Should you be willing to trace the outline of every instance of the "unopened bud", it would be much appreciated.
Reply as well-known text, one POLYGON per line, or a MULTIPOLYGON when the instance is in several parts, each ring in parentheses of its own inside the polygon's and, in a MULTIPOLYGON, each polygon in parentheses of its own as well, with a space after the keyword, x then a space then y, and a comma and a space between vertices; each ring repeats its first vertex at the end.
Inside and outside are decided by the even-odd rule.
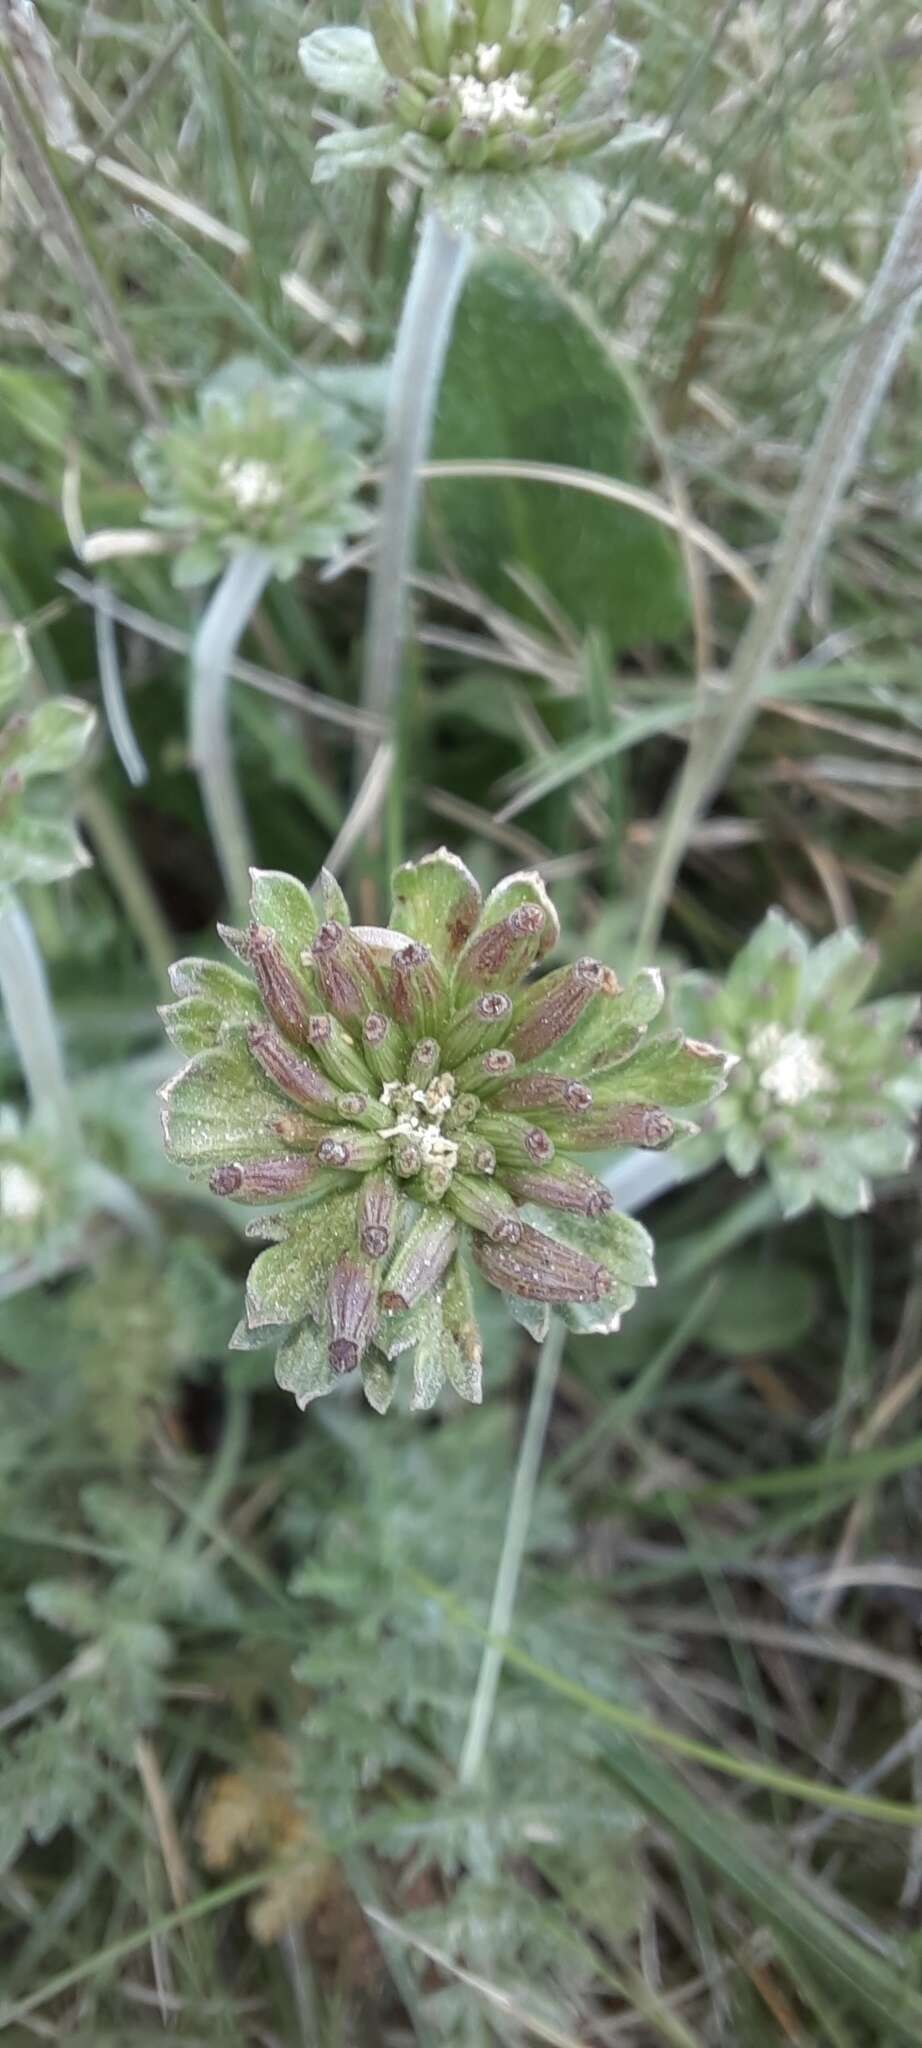
POLYGON ((422 1169, 422 1153, 420 1147, 411 1139, 398 1138, 393 1144, 392 1159, 395 1172, 402 1179, 413 1179, 422 1169))
POLYGON ((307 1042, 311 1017, 311 1007, 306 991, 299 983, 287 962, 275 935, 269 927, 253 924, 248 931, 248 957, 265 1008, 279 1029, 289 1038, 302 1045, 307 1042))
POLYGON ((458 1142, 458 1164, 462 1171, 489 1177, 495 1174, 497 1162, 495 1152, 490 1144, 473 1136, 469 1133, 463 1133, 458 1142))
POLYGON ((568 1142, 579 1151, 601 1150, 621 1146, 629 1146, 648 1149, 660 1149, 670 1144, 676 1134, 675 1122, 662 1110, 629 1104, 591 1109, 569 1128, 567 1134, 568 1142))
POLYGON ((610 1289, 610 1280, 605 1268, 585 1254, 525 1224, 519 1242, 510 1246, 476 1235, 473 1241, 474 1257, 485 1277, 495 1286, 518 1297, 553 1304, 599 1301, 610 1289))
POLYGON ((393 1311, 402 1311, 411 1307, 436 1284, 453 1256, 457 1240, 456 1225, 451 1215, 439 1209, 429 1211, 420 1216, 398 1249, 387 1273, 385 1287, 381 1297, 383 1306, 393 1311))
POLYGON ((520 1240, 523 1228, 513 1197, 498 1183, 456 1172, 446 1198, 446 1206, 468 1227, 485 1235, 495 1242, 514 1244, 520 1240))
POLYGON ((446 992, 442 977, 430 949, 422 944, 414 941, 399 951, 394 957, 391 967, 391 1006, 395 1017, 410 1039, 435 1035, 444 1010, 446 992))
POLYGON ((369 1176, 363 1183, 358 1205, 358 1226, 359 1240, 363 1251, 369 1258, 380 1260, 388 1256, 392 1248, 399 1210, 400 1198, 394 1182, 389 1174, 383 1172, 369 1176))
POLYGON ((312 941, 310 957, 315 979, 326 1008, 345 1024, 361 1023, 381 997, 381 979, 371 950, 348 928, 335 919, 328 919, 320 928, 312 941))
POLYGON ((452 1023, 446 1036, 445 1055, 447 1063, 454 1068, 474 1054, 484 1052, 501 1043, 508 1030, 513 1008, 511 998, 500 990, 479 995, 452 1023))
POLYGON ((330 1277, 327 1293, 327 1319, 330 1336, 328 1355, 330 1366, 337 1374, 345 1374, 357 1368, 373 1334, 377 1315, 377 1288, 373 1269, 363 1261, 344 1253, 337 1262, 330 1277))
POLYGON ((544 1164, 553 1159, 555 1149, 552 1139, 542 1127, 529 1125, 515 1115, 483 1113, 478 1117, 475 1135, 493 1147, 499 1167, 527 1168, 529 1164, 544 1164))
POLYGON ((592 1107, 593 1097, 591 1090, 581 1082, 548 1073, 536 1072, 531 1074, 515 1075, 502 1083, 493 1096, 494 1105, 503 1111, 518 1112, 554 1110, 562 1119, 571 1114, 575 1119, 592 1107))
POLYGON ((312 1062, 298 1055, 273 1028, 259 1024, 249 1027, 247 1041, 251 1053, 266 1076, 293 1101, 306 1108, 323 1121, 334 1121, 339 1115, 339 1096, 329 1080, 312 1062))
POLYGON ((280 1158, 223 1165, 211 1172, 209 1185, 216 1195, 254 1204, 264 1201, 287 1200, 302 1194, 317 1178, 319 1169, 317 1158, 306 1156, 298 1158, 280 1158))
POLYGON ((367 1065, 381 1083, 402 1079, 404 1067, 404 1046, 402 1035, 392 1021, 380 1012, 373 1012, 365 1019, 362 1030, 363 1044, 367 1065))
POLYGON ((457 1073, 458 1084, 463 1089, 470 1089, 481 1095, 493 1096, 498 1088, 515 1070, 516 1062, 514 1054, 502 1048, 494 1048, 482 1053, 477 1053, 464 1062, 457 1073))
POLYGON ((407 1086, 414 1088, 426 1088, 439 1070, 441 1056, 439 1044, 434 1038, 428 1037, 417 1042, 412 1051, 407 1068, 407 1086))
POLYGON ((478 936, 471 940, 459 960, 456 972, 459 988, 512 987, 519 981, 539 957, 546 922, 545 913, 537 903, 521 904, 478 936))
POLYGON ((336 1018, 325 1013, 311 1017, 307 1030, 307 1042, 325 1071, 338 1087, 350 1090, 367 1091, 369 1077, 367 1067, 353 1039, 336 1018))
POLYGON ((610 1212, 614 1205, 613 1197, 601 1181, 576 1164, 559 1156, 547 1167, 505 1171, 502 1177, 504 1185, 519 1204, 538 1203, 572 1214, 594 1217, 610 1212))
POLYGON ((530 1062, 565 1037, 573 1028, 594 996, 616 995, 619 986, 613 972, 588 955, 572 965, 553 972, 523 992, 516 1000, 514 1017, 508 1041, 521 1064, 530 1062))
POLYGON ((316 1157, 321 1166, 362 1173, 379 1168, 386 1156, 386 1145, 376 1133, 344 1128, 330 1133, 318 1146, 316 1157))

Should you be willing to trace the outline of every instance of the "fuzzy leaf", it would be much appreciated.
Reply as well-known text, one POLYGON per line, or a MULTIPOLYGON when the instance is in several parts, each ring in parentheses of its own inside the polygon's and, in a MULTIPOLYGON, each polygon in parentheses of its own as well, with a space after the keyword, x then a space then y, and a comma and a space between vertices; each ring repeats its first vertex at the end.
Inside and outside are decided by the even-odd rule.
POLYGON ((322 1316, 327 1284, 333 1267, 343 1251, 356 1247, 356 1194, 350 1189, 340 1195, 331 1195, 307 1212, 284 1242, 272 1246, 257 1257, 249 1273, 246 1294, 246 1316, 250 1330, 280 1323, 293 1323, 308 1315, 318 1321, 322 1316))
POLYGON ((326 1339, 313 1325, 305 1323, 283 1344, 276 1358, 275 1375, 277 1383, 282 1390, 293 1394, 300 1409, 304 1410, 311 1401, 334 1390, 340 1383, 328 1360, 326 1339))
POLYGON ((388 82, 388 74, 379 56, 371 32, 360 28, 344 26, 330 26, 314 30, 299 42, 299 60, 306 77, 320 92, 375 110, 381 107, 388 82))
MULTIPOLYGON (((224 1163, 259 1158, 267 1155, 267 1121, 286 1107, 284 1098, 266 1080, 243 1046, 232 1045, 198 1054, 161 1092, 164 1131, 170 1156, 180 1165, 202 1172, 224 1163)), ((276 1138, 273 1149, 281 1156, 284 1150, 276 1138)))
POLYGON ((594 1102, 599 1109, 621 1103, 669 1109, 690 1107, 710 1101, 725 1085, 733 1058, 709 1045, 675 1035, 656 1038, 647 1042, 593 1087, 594 1102))
POLYGON ((287 873, 254 868, 250 870, 251 880, 250 908, 254 923, 269 927, 277 939, 289 965, 296 971, 301 970, 301 956, 310 946, 320 923, 316 907, 308 890, 304 884, 287 873))
POLYGON ((394 875, 390 923, 410 939, 427 945, 439 962, 447 964, 456 958, 476 924, 482 905, 481 893, 477 883, 463 862, 444 847, 415 863, 409 863, 397 869, 394 875))

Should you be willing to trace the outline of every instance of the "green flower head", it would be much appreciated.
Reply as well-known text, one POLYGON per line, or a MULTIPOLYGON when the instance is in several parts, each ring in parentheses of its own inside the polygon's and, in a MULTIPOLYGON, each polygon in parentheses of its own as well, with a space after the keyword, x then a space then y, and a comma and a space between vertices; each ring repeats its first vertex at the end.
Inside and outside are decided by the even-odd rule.
POLYGON ((624 126, 626 95, 636 53, 612 33, 613 0, 595 0, 582 12, 550 0, 420 0, 411 8, 399 0, 372 0, 369 29, 332 27, 317 29, 300 43, 301 66, 319 91, 368 108, 382 117, 377 126, 341 127, 318 143, 315 177, 325 181, 344 169, 399 166, 432 183, 435 203, 453 226, 475 229, 494 218, 519 242, 542 243, 552 239, 555 221, 586 237, 601 221, 602 201, 593 177, 570 169, 575 160, 588 161, 613 142, 624 126))
POLYGON ((291 876, 253 870, 250 927, 221 934, 246 971, 208 960, 183 961, 172 971, 177 1002, 164 1011, 166 1029, 191 1062, 165 1089, 164 1131, 172 1158, 209 1179, 215 1193, 245 1204, 292 1204, 255 1226, 255 1234, 277 1240, 252 1266, 238 1346, 257 1347, 282 1338, 276 1375, 303 1405, 360 1366, 368 1399, 383 1411, 393 1394, 396 1356, 414 1348, 414 1406, 431 1406, 445 1378, 467 1399, 480 1399, 480 1344, 471 1291, 471 1265, 506 1297, 513 1315, 540 1337, 554 1308, 577 1331, 611 1331, 653 1275, 649 1237, 639 1224, 615 1212, 608 1188, 579 1159, 622 1146, 663 1147, 682 1129, 669 1112, 708 1101, 723 1084, 729 1060, 708 1045, 647 1032, 664 999, 660 976, 651 969, 621 988, 611 970, 590 957, 535 975, 559 937, 557 918, 538 874, 512 874, 484 900, 465 864, 444 850, 396 871, 389 927, 353 927, 338 884, 324 874, 319 902, 291 876))
POLYGON ((804 931, 779 910, 772 910, 737 957, 722 987, 690 975, 679 991, 679 1013, 690 1028, 706 1030, 738 1058, 731 1084, 710 1120, 730 1166, 746 1176, 763 1160, 786 1214, 794 1215, 817 1203, 840 1216, 870 1207, 873 1179, 904 1172, 914 1155, 913 1120, 922 1099, 922 1056, 908 1036, 918 1018, 918 999, 897 997, 861 1004, 878 966, 876 952, 851 930, 841 931, 812 948, 804 931))
MULTIPOLYGON (((44 700, 30 709, 13 709, 0 728, 0 907, 5 889, 62 879, 89 865, 89 857, 80 840, 71 815, 75 799, 62 779, 71 777, 84 758, 96 721, 93 709, 79 700, 61 696, 44 700)), ((0 633, 0 713, 9 709, 26 686, 27 658, 16 634, 0 633)))
POLYGON ((150 500, 146 520, 176 536, 179 546, 173 572, 175 582, 190 586, 216 577, 230 556, 254 547, 269 554, 276 575, 289 578, 306 558, 327 559, 368 525, 368 516, 356 499, 362 476, 352 425, 340 409, 296 378, 272 375, 255 359, 239 358, 229 364, 202 388, 196 415, 142 436, 134 452, 137 470, 150 500))

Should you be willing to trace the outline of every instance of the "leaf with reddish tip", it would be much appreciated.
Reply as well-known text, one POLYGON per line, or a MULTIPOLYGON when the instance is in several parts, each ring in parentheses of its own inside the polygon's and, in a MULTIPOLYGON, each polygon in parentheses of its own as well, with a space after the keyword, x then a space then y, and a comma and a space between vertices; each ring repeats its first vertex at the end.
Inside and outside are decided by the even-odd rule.
POLYGON ((426 945, 440 963, 451 964, 462 949, 476 924, 482 908, 481 890, 462 860, 443 847, 419 861, 399 867, 394 874, 390 922, 411 939, 426 945))
POLYGON ((600 1110, 607 1106, 634 1104, 668 1109, 691 1107, 707 1103, 723 1090, 735 1061, 733 1056, 679 1034, 650 1039, 614 1070, 592 1082, 595 1106, 600 1110))
POLYGON ((256 925, 271 928, 290 967, 296 971, 301 965, 301 956, 310 946, 320 921, 316 906, 304 884, 286 872, 252 868, 250 872, 251 886, 250 904, 252 920, 256 925))

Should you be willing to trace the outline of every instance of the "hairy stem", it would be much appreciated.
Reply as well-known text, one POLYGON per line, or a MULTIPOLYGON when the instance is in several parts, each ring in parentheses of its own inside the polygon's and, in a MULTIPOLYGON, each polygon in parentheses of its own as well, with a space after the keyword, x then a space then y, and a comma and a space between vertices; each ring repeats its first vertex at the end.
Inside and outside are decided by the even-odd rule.
POLYGON ((235 775, 228 713, 229 669, 244 631, 272 573, 271 556, 254 546, 233 556, 202 618, 193 647, 190 716, 190 748, 211 836, 215 847, 232 916, 244 916, 249 894, 250 846, 248 828, 235 775))
POLYGON ((30 918, 18 900, 9 894, 0 913, 0 992, 10 1033, 18 1056, 33 1111, 69 1138, 76 1136, 77 1122, 60 1044, 50 989, 30 918))
MULTIPOLYGON (((391 725, 399 691, 407 629, 407 584, 413 561, 421 486, 418 472, 428 450, 436 402, 458 300, 471 256, 472 243, 447 228, 433 209, 425 217, 403 306, 392 365, 385 434, 385 467, 380 497, 378 530, 369 602, 362 681, 362 707, 391 725)), ((359 774, 364 778, 375 741, 360 740, 359 774)))
POLYGON ((671 892, 694 830, 723 783, 757 710, 763 681, 772 668, 827 541, 839 507, 910 332, 922 284, 922 176, 910 192, 864 307, 861 328, 845 355, 823 419, 789 509, 766 588, 745 629, 724 687, 704 708, 693 735, 663 825, 647 890, 637 948, 638 960, 654 949, 671 892))
POLYGON ((488 1640, 485 1644, 459 1765, 459 1783, 467 1788, 477 1780, 487 1748, 504 1656, 503 1639, 509 1635, 547 1427, 557 1383, 565 1335, 564 1325, 555 1319, 541 1350, 514 1479, 488 1625, 488 1640))

